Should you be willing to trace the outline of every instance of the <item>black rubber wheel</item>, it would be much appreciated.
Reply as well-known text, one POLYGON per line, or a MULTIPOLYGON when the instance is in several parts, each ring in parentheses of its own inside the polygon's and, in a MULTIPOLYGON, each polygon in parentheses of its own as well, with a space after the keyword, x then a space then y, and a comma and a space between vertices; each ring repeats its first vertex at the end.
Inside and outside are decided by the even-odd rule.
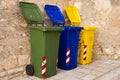
POLYGON ((30 76, 33 76, 34 74, 34 67, 30 64, 26 66, 26 74, 30 76))

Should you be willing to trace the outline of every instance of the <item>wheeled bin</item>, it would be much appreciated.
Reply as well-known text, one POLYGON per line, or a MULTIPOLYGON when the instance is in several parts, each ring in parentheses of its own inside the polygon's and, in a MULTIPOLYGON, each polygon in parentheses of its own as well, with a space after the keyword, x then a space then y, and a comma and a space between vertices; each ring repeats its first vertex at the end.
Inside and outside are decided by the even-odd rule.
POLYGON ((65 70, 69 70, 73 69, 77 67, 77 59, 78 47, 79 37, 80 31, 83 29, 79 27, 77 27, 63 26, 65 30, 61 32, 60 39, 59 47, 58 62, 58 68, 65 69, 65 70))
POLYGON ((28 24, 29 26, 28 26, 30 30, 30 35, 31 51, 31 64, 27 65, 26 68, 26 73, 29 75, 33 75, 41 78, 45 78, 50 77, 56 74, 57 60, 58 52, 59 42, 60 32, 64 29, 59 27, 55 27, 47 26, 48 27, 43 26, 44 22, 44 20, 42 21, 38 21, 42 19, 40 18, 43 17, 43 19, 45 18, 42 16, 40 17, 33 17, 36 16, 40 16, 38 15, 42 14, 39 9, 34 3, 20 2, 20 6, 23 14, 26 18, 27 15, 27 20, 32 22, 29 22, 28 24), (38 24, 42 24, 42 26, 30 26, 31 25, 33 24, 38 25, 38 24))
MULTIPOLYGON (((94 35, 95 31, 97 28, 98 27, 88 26, 84 26, 82 31, 80 33, 80 38, 78 50, 78 63, 82 64, 86 64, 91 62, 92 60, 92 54, 94 39, 94 35)), ((72 6, 66 6, 65 10, 67 14, 69 21, 70 19, 71 25, 78 26, 79 26, 79 25, 81 22, 79 13, 76 7, 72 6)))
POLYGON ((78 63, 83 64, 87 64, 91 62, 92 62, 92 55, 94 40, 94 34, 97 28, 98 27, 88 26, 84 26, 84 28, 81 32, 81 37, 80 35, 81 38, 79 42, 78 56, 78 63))
POLYGON ((56 26, 56 25, 65 29, 61 32, 59 46, 58 62, 58 68, 64 69, 65 70, 69 70, 73 69, 77 67, 77 56, 78 46, 79 38, 79 34, 82 29, 83 28, 78 27, 66 26, 64 26, 65 21, 64 17, 61 12, 59 8, 57 6, 53 5, 45 5, 45 10, 48 15, 49 16, 51 20, 54 25, 52 26, 56 26))

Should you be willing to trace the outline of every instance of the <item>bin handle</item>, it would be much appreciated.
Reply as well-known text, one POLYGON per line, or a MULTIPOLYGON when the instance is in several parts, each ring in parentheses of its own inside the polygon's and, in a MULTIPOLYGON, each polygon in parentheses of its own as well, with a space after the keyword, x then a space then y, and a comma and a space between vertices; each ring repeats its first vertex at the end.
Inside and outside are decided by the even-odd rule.
POLYGON ((60 26, 64 26, 64 23, 54 23, 51 25, 56 26, 54 25, 60 26))
MULTIPOLYGON (((84 43, 84 39, 81 43, 80 41, 80 48, 83 43, 84 46, 85 44, 84 43)), ((81 49, 78 51, 81 53, 82 52, 81 49)), ((79 58, 80 56, 80 54, 78 54, 79 58)))
POLYGON ((80 41, 80 46, 83 42, 84 45, 84 39, 81 43, 80 41))
MULTIPOLYGON (((80 45, 79 46, 81 47, 82 42, 84 44, 84 39, 81 43, 80 41, 80 45)), ((81 53, 81 49, 79 51, 79 53, 81 53)), ((77 55, 80 57, 80 54, 77 55)))
MULTIPOLYGON (((38 24, 28 24, 28 26, 36 26, 37 28, 38 24)), ((44 24, 40 24, 42 25, 40 27, 44 26, 44 24)))

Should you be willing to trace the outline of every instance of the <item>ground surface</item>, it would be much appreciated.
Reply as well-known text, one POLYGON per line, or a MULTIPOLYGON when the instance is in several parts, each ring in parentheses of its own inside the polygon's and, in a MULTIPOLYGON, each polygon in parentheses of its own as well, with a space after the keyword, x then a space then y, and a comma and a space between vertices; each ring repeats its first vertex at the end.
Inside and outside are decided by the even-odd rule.
POLYGON ((78 65, 78 67, 72 70, 67 71, 59 69, 57 71, 57 75, 54 76, 46 79, 41 79, 33 76, 31 77, 32 76, 23 75, 16 77, 10 80, 120 80, 120 61, 110 60, 98 60, 91 63, 92 64, 84 65, 78 65))

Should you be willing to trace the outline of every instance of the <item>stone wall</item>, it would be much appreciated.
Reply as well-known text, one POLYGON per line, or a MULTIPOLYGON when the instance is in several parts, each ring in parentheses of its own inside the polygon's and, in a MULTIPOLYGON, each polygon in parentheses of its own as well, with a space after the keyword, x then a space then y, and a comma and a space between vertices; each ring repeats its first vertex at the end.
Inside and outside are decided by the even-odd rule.
POLYGON ((95 34, 95 41, 93 53, 93 58, 96 59, 120 59, 120 35, 119 37, 120 31, 120 27, 119 23, 120 19, 120 1, 118 0, 82 0, 79 2, 75 2, 75 4, 74 4, 79 10, 81 14, 82 22, 81 26, 88 25, 92 25, 90 26, 94 25, 98 27, 98 29, 95 34))
POLYGON ((18 1, 16 0, 0 0, 0 80, 4 80, 3 76, 4 77, 6 78, 4 79, 11 78, 10 74, 15 75, 16 75, 15 73, 19 74, 23 73, 23 66, 27 64, 28 63, 29 63, 30 50, 29 35, 29 31, 27 27, 27 25, 22 15, 21 14, 21 13, 18 6, 18 1), (19 70, 16 70, 17 69, 19 70))
POLYGON ((82 19, 82 23, 81 26, 87 25, 91 25, 96 26, 99 28, 96 32, 95 35, 95 41, 93 53, 94 59, 120 59, 120 35, 119 37, 120 31, 120 22, 119 24, 120 18, 120 1, 118 0, 51 0, 53 1, 50 0, 0 0, 0 80, 7 79, 17 75, 23 74, 24 68, 24 66, 29 63, 30 63, 30 44, 29 39, 30 41, 29 34, 29 30, 27 26, 27 24, 22 15, 18 4, 19 2, 20 1, 32 2, 37 4, 39 6, 43 13, 45 17, 46 21, 46 25, 50 25, 51 24, 50 20, 46 14, 44 10, 44 5, 47 4, 51 4, 58 5, 65 16, 64 9, 64 7, 67 5, 73 5, 77 7, 80 13, 81 19, 82 19), (10 75, 11 73, 12 75, 12 76, 10 75))

